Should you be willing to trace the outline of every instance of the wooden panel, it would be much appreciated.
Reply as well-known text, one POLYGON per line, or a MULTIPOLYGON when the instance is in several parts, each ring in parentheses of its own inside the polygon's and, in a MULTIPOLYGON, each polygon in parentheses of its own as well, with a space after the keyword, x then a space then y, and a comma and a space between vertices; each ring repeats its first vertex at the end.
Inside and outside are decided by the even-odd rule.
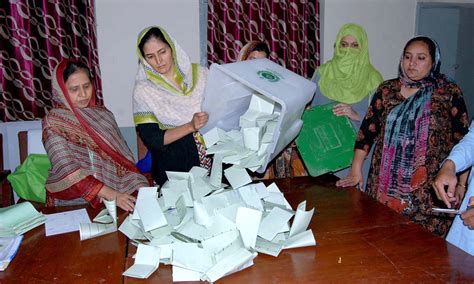
POLYGON ((21 131, 19 132, 18 133, 19 148, 20 158, 20 163, 23 163, 27 157, 28 155, 27 131, 21 131))

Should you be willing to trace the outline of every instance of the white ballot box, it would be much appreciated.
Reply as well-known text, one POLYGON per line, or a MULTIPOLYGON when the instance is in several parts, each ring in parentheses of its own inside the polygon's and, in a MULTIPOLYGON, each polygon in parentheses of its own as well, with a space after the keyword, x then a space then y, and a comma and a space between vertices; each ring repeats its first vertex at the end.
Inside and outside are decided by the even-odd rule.
POLYGON ((268 163, 286 147, 299 133, 303 123, 301 118, 305 108, 312 98, 316 88, 316 84, 279 65, 268 59, 255 59, 246 61, 222 65, 216 64, 211 65, 203 101, 202 110, 209 114, 209 120, 206 126, 200 130, 204 134, 216 127, 226 131, 239 130, 240 117, 247 112, 253 94, 260 94, 274 102, 274 113, 279 113, 277 122, 271 143, 267 149, 268 154, 263 165, 256 171, 263 174, 268 163))

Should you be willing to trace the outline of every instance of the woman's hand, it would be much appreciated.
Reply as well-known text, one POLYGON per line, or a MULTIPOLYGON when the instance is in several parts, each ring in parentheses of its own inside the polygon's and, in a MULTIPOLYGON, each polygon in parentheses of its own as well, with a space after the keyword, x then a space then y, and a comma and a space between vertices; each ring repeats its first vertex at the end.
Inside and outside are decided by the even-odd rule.
POLYGON ((98 196, 105 199, 109 201, 116 200, 116 205, 122 209, 129 212, 133 211, 136 198, 131 195, 127 193, 121 193, 105 185, 104 185, 100 191, 99 190, 98 196))
POLYGON ((190 123, 194 131, 198 131, 200 129, 205 126, 208 121, 208 114, 205 112, 196 112, 198 113, 194 113, 193 117, 190 123))
POLYGON ((350 119, 356 121, 360 121, 360 119, 359 115, 350 105, 343 103, 339 103, 333 107, 333 111, 334 115, 339 116, 346 116, 350 119))
POLYGON ((116 191, 116 202, 117 206, 121 208, 126 211, 131 212, 134 210, 134 206, 136 199, 135 197, 127 193, 121 193, 116 191))
POLYGON ((451 208, 451 202, 456 202, 455 192, 457 183, 457 179, 455 171, 455 166, 454 162, 450 160, 446 160, 443 165, 435 179, 433 183, 433 187, 435 190, 436 195, 438 199, 443 201, 446 204, 447 208, 451 208), (448 187, 446 192, 445 186, 448 187))
POLYGON ((351 168, 351 170, 348 175, 348 176, 336 182, 336 186, 345 187, 353 186, 357 186, 359 188, 357 189, 362 189, 363 183, 363 179, 361 171, 353 168, 351 168))

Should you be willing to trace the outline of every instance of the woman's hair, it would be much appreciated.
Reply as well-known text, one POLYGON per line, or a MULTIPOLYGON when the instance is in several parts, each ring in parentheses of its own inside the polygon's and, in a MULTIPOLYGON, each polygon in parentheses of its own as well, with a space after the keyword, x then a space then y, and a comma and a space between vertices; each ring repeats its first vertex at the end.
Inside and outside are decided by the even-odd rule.
POLYGON ((433 62, 435 61, 436 57, 436 45, 430 38, 422 36, 418 37, 415 37, 411 39, 407 42, 403 51, 403 54, 405 54, 407 48, 414 42, 421 42, 425 43, 428 47, 429 51, 429 53, 433 62))
POLYGON ((156 39, 161 41, 170 47, 171 47, 164 35, 160 29, 156 27, 153 27, 145 33, 145 34, 140 41, 139 45, 138 46, 141 54, 144 58, 144 53, 143 49, 145 44, 146 43, 151 39, 156 39))
POLYGON ((259 42, 253 49, 249 51, 249 53, 255 51, 265 52, 267 56, 267 58, 270 54, 269 48, 268 47, 266 43, 264 42, 259 42))
POLYGON ((69 61, 66 66, 66 67, 63 72, 63 79, 65 83, 69 77, 76 72, 80 70, 81 70, 85 71, 88 75, 89 78, 92 82, 92 78, 89 67, 85 64, 79 61, 69 61))

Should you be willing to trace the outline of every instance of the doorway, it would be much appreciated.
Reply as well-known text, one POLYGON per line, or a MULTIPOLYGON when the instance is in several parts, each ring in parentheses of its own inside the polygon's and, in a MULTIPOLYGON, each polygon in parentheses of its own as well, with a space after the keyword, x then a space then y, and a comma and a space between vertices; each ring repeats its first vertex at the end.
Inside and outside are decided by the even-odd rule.
POLYGON ((474 4, 438 3, 418 3, 416 23, 416 34, 429 36, 437 41, 441 50, 441 71, 460 86, 463 92, 470 120, 474 117, 474 32, 474 4))

